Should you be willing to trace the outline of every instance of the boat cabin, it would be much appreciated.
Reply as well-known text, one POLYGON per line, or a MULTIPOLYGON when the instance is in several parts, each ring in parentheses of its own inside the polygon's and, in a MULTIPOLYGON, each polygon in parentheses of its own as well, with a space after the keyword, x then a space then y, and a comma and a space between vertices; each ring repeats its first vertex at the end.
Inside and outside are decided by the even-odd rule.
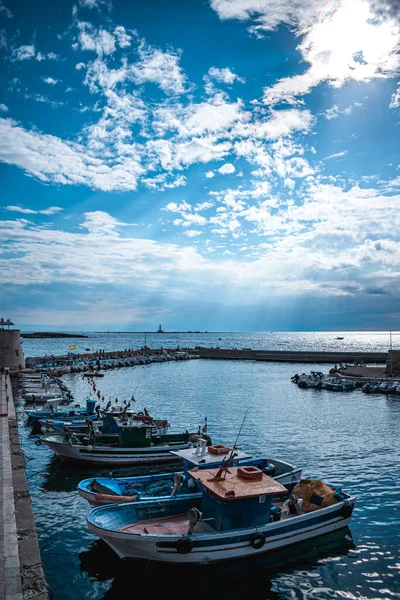
POLYGON ((190 470, 189 474, 201 484, 203 493, 202 502, 202 519, 208 521, 216 531, 221 531, 265 525, 269 521, 271 512, 271 497, 288 495, 288 490, 278 482, 268 476, 255 466, 241 466, 224 469, 202 469, 198 471, 190 470))
MULTIPOLYGON (((225 459, 229 458, 231 453, 231 448, 227 447, 227 452, 218 454, 214 453, 213 449, 215 446, 206 446, 206 440, 203 440, 204 442, 195 447, 170 452, 180 458, 184 463, 184 470, 185 474, 191 469, 210 467, 217 467, 221 465, 225 459)), ((229 462, 230 466, 235 466, 241 462, 249 460, 252 456, 236 449, 232 458, 229 462)))
POLYGON ((152 443, 152 426, 137 422, 132 422, 130 423, 121 423, 118 427, 118 435, 120 448, 139 448, 150 447, 152 443))

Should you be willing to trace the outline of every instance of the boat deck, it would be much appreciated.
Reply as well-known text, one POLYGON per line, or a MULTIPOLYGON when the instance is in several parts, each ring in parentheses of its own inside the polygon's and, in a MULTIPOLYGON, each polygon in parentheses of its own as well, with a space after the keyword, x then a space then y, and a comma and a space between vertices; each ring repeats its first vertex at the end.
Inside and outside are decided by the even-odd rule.
MULTIPOLYGON (((188 533, 189 523, 186 513, 169 517, 157 518, 138 521, 132 524, 126 525, 120 528, 119 531, 129 533, 138 534, 185 535, 188 533)), ((215 531, 209 524, 203 521, 199 521, 194 528, 194 533, 207 533, 215 531)))

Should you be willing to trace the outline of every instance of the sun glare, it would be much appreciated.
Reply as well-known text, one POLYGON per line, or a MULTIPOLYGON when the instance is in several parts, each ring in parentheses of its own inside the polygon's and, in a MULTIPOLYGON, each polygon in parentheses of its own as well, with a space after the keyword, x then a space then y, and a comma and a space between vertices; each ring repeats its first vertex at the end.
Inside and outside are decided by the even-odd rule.
POLYGON ((319 23, 315 25, 306 36, 300 47, 307 54, 307 58, 312 64, 319 63, 321 68, 328 70, 330 80, 342 81, 348 77, 359 80, 363 80, 375 76, 379 76, 379 72, 391 72, 398 68, 400 60, 395 50, 399 43, 399 33, 398 29, 393 21, 378 22, 371 12, 368 2, 361 0, 352 0, 345 3, 334 13, 324 15, 319 23))

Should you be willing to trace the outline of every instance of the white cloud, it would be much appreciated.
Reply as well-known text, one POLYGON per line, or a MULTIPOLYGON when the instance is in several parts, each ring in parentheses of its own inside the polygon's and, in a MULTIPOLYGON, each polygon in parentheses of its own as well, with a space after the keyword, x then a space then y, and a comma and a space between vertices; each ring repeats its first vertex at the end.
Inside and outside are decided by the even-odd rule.
POLYGON ((86 65, 82 63, 78 63, 75 68, 79 70, 83 69, 86 66, 86 74, 84 84, 87 85, 92 93, 97 93, 102 90, 113 89, 120 83, 124 82, 128 76, 127 61, 123 58, 121 61, 121 66, 116 69, 108 69, 107 65, 100 57, 86 65))
POLYGON ((44 82, 49 85, 53 86, 55 85, 60 81, 51 77, 42 77, 43 82, 44 82))
POLYGON ((29 60, 35 56, 35 46, 33 45, 23 45, 13 51, 12 59, 15 61, 29 60))
POLYGON ((123 26, 117 26, 114 30, 114 35, 116 36, 118 45, 122 48, 126 48, 130 46, 132 37, 128 34, 123 26))
POLYGON ((344 151, 330 155, 326 157, 325 156, 325 160, 328 160, 334 158, 339 158, 344 156, 348 153, 347 149, 346 151, 344 151))
POLYGON ((233 164, 229 163, 226 163, 214 171, 210 171, 205 173, 206 178, 210 178, 209 179, 214 177, 216 173, 219 173, 223 175, 235 173, 235 168, 233 164))
POLYGON ((221 174, 231 174, 235 172, 235 166, 230 163, 226 163, 223 165, 218 169, 216 170, 221 174))
POLYGON ((8 112, 8 108, 6 104, 0 103, 0 111, 3 112, 8 112))
POLYGON ((151 189, 163 191, 167 189, 171 189, 182 186, 185 186, 187 182, 186 177, 182 175, 176 177, 168 173, 162 173, 149 178, 142 178, 141 183, 147 187, 151 189))
POLYGON ((245 138, 274 140, 286 136, 290 135, 294 132, 298 131, 302 131, 306 132, 310 130, 315 120, 311 112, 307 110, 290 109, 288 110, 275 110, 271 111, 267 119, 255 119, 250 123, 239 123, 234 130, 235 135, 245 138))
POLYGON ((114 35, 101 28, 97 30, 92 24, 85 22, 77 22, 77 26, 79 30, 78 41, 79 41, 79 45, 82 50, 93 51, 100 57, 114 53, 116 49, 115 42, 116 41, 114 35))
POLYGON ((111 10, 112 6, 112 4, 111 0, 79 0, 79 5, 84 8, 91 9, 95 8, 100 9, 100 7, 104 6, 105 7, 109 10, 111 10))
POLYGON ((208 72, 209 76, 217 81, 225 83, 230 85, 237 81, 241 83, 245 83, 245 79, 240 77, 228 68, 221 68, 211 67, 208 72))
POLYGON ((400 105, 400 82, 399 84, 398 82, 396 91, 392 94, 391 99, 391 101, 389 105, 389 108, 398 108, 400 105))
POLYGON ((138 84, 149 82, 157 84, 166 94, 181 94, 186 91, 186 76, 179 65, 180 53, 175 53, 165 52, 147 45, 142 39, 138 51, 141 60, 131 65, 130 72, 134 81, 138 84))
POLYGON ((197 230, 193 230, 191 229, 184 232, 185 233, 183 234, 191 238, 196 237, 202 235, 202 232, 197 230))
POLYGON ((37 52, 35 58, 36 61, 40 62, 46 60, 60 60, 60 56, 53 52, 50 52, 46 54, 42 54, 41 52, 37 52))
POLYGON ((0 1, 0 14, 4 14, 7 18, 12 18, 13 16, 13 15, 9 9, 5 6, 1 0, 0 1))
POLYGON ((63 210, 63 208, 59 207, 52 206, 47 209, 37 210, 29 209, 18 206, 10 205, 4 207, 6 210, 26 214, 35 214, 52 215, 57 213, 63 210))
POLYGON ((355 102, 343 109, 340 109, 336 104, 334 105, 330 108, 325 111, 324 115, 327 120, 330 120, 336 118, 340 115, 342 114, 346 116, 347 116, 351 115, 354 109, 354 108, 358 108, 363 106, 361 102, 355 102))
POLYGON ((235 123, 249 120, 250 114, 243 110, 243 103, 240 99, 235 102, 229 102, 224 94, 218 92, 210 99, 197 103, 192 103, 184 107, 179 104, 169 104, 162 106, 154 111, 155 120, 154 125, 156 131, 162 134, 170 130, 178 132, 179 136, 183 138, 202 135, 207 133, 219 135, 226 135, 228 131, 235 123))
POLYGON ((161 209, 162 211, 171 212, 179 214, 182 218, 173 220, 173 226, 181 226, 185 228, 189 227, 192 225, 203 226, 207 223, 207 219, 201 215, 197 214, 200 211, 193 211, 193 207, 185 201, 178 204, 174 202, 168 203, 165 207, 161 209))
POLYGON ((193 209, 196 212, 201 212, 199 211, 207 210, 213 207, 214 206, 213 203, 206 201, 204 202, 202 202, 194 206, 193 209))
POLYGON ((10 164, 16 164, 30 174, 45 182, 50 182, 58 184, 73 184, 84 185, 105 191, 116 190, 133 190, 137 188, 138 179, 144 170, 139 161, 134 157, 122 156, 118 158, 100 159, 80 144, 64 141, 54 136, 24 129, 10 119, 0 119, 0 161, 10 164))

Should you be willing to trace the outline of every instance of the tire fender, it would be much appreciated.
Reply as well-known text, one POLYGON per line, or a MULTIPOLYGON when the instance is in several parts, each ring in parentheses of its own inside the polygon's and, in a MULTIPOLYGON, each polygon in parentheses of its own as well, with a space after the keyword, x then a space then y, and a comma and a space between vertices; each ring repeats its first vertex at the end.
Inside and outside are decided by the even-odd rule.
POLYGON ((250 538, 250 542, 251 546, 255 549, 259 549, 263 547, 265 543, 265 535, 261 533, 254 533, 250 538))
POLYGON ((187 537, 183 536, 176 544, 176 548, 178 553, 181 554, 186 554, 190 552, 193 548, 193 543, 191 539, 187 537))

